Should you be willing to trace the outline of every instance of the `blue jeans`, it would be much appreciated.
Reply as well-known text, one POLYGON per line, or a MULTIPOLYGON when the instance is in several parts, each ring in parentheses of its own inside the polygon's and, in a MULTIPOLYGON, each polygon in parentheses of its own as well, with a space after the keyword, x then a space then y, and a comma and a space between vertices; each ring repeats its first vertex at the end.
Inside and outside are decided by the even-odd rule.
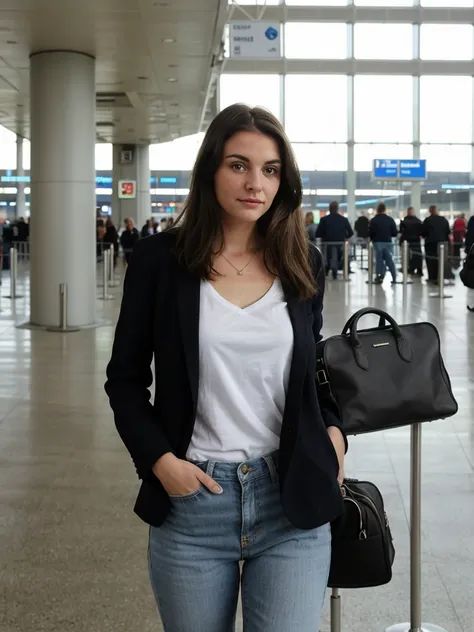
POLYGON ((148 556, 150 579, 165 632, 234 632, 239 590, 241 585, 244 632, 317 632, 329 574, 331 538, 329 524, 312 530, 300 530, 292 526, 284 514, 281 506, 278 476, 278 454, 268 456, 248 461, 244 464, 212 461, 197 465, 223 487, 223 494, 215 495, 202 487, 187 496, 171 498, 172 506, 169 516, 160 528, 151 527, 148 556), (241 576, 239 564, 243 562, 241 576))
POLYGON ((387 266, 394 281, 396 278, 396 270, 393 258, 393 243, 389 242, 373 242, 376 260, 376 274, 379 278, 385 276, 387 266))

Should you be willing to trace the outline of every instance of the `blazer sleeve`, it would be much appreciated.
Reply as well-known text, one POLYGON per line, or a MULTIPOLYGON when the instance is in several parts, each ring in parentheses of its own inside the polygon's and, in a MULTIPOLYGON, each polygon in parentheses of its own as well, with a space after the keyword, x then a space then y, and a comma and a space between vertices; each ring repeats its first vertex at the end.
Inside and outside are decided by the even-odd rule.
POLYGON ((111 359, 107 368, 107 381, 105 386, 114 414, 116 427, 135 464, 139 478, 143 479, 152 475, 152 467, 162 455, 172 450, 160 426, 150 400, 151 396, 149 389, 153 381, 151 366, 154 344, 154 309, 158 279, 157 253, 159 249, 157 240, 139 240, 135 246, 125 277, 123 296, 120 313, 116 329, 111 359))
MULTIPOLYGON (((322 340, 321 330, 323 323, 323 303, 325 287, 325 270, 321 253, 318 248, 312 246, 311 255, 314 276, 319 290, 313 299, 312 304, 313 314, 314 318, 313 323, 313 332, 316 343, 322 340)), ((334 426, 339 428, 344 438, 346 453, 348 448, 348 444, 347 437, 340 418, 337 404, 321 393, 318 388, 318 399, 320 408, 324 423, 327 428, 334 426)), ((315 381, 317 376, 314 376, 315 381)))

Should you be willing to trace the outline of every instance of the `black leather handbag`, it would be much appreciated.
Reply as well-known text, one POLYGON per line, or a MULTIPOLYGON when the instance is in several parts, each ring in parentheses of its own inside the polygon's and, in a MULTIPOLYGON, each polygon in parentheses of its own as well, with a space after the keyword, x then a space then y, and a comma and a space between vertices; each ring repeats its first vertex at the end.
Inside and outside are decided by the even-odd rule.
POLYGON ((332 523, 332 547, 331 564, 328 584, 329 588, 363 588, 384 585, 391 580, 395 551, 382 497, 374 483, 352 479, 345 479, 341 489, 344 500, 344 514, 332 523))
POLYGON ((446 418, 456 414, 458 408, 442 358, 438 330, 429 322, 400 325, 385 311, 375 308, 364 308, 355 313, 346 324, 341 335, 333 336, 317 344, 317 385, 319 398, 330 398, 337 406, 346 434, 360 434, 446 418), (379 327, 361 331, 357 329, 361 317, 372 313, 380 317, 379 327))

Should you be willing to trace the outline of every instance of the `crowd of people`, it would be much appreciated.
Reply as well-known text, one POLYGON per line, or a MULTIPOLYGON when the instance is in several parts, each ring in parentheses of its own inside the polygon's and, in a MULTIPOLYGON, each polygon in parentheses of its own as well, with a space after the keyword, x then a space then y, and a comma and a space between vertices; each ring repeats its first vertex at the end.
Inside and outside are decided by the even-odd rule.
POLYGON ((451 283, 454 278, 453 269, 461 267, 461 250, 468 252, 474 243, 474 215, 467 224, 464 212, 455 219, 452 227, 444 216, 440 215, 435 205, 429 206, 429 216, 423 221, 419 220, 413 207, 409 207, 398 228, 395 221, 387 212, 386 206, 382 201, 377 207, 376 214, 371 220, 363 213, 357 218, 353 230, 348 219, 340 213, 338 201, 332 201, 329 206, 329 213, 321 218, 319 224, 315 224, 313 212, 308 212, 305 217, 308 239, 315 244, 320 239, 325 254, 326 266, 326 274, 332 273, 334 281, 343 263, 343 243, 356 237, 363 246, 372 240, 375 254, 375 283, 379 284, 383 283, 387 269, 392 277, 392 283, 397 283, 397 270, 393 259, 394 241, 398 237, 400 244, 407 241, 409 253, 408 273, 419 278, 423 277, 423 260, 425 258, 429 284, 438 284, 439 252, 439 244, 446 244, 444 268, 444 278, 451 283), (424 255, 421 249, 424 242, 424 255))

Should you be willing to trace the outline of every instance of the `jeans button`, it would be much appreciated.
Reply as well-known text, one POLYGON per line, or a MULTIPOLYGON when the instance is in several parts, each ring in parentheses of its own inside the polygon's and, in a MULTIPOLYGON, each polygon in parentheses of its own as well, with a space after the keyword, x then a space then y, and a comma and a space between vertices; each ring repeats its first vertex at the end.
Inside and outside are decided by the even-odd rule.
POLYGON ((249 469, 248 465, 244 464, 241 468, 241 472, 245 475, 250 471, 250 467, 249 469))

